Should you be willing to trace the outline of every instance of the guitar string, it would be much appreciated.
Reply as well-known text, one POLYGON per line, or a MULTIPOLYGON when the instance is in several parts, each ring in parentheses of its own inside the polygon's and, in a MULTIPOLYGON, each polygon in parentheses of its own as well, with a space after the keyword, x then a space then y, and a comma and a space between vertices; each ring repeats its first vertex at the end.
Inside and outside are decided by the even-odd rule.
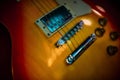
POLYGON ((46 6, 45 4, 44 6, 43 0, 42 1, 40 0, 35 0, 39 5, 41 9, 43 9, 45 11, 44 14, 48 12, 49 10, 46 6))
MULTIPOLYGON (((84 36, 88 36, 86 37, 90 36, 91 32, 91 27, 93 26, 88 27, 90 26, 84 25, 83 29, 84 27, 84 30, 82 30, 82 33, 84 33, 83 37, 84 36)), ((86 16, 85 19, 89 19, 89 16, 86 16)), ((85 37, 81 40, 83 41, 87 38, 85 37)), ((82 16, 81 19, 84 19, 84 16, 82 16)), ((85 24, 85 23, 84 22, 84 24, 85 24)))
POLYGON ((84 26, 84 30, 81 30, 81 33, 78 34, 81 36, 81 42, 83 42, 85 38, 86 34, 87 36, 87 32, 85 28, 84 26))
MULTIPOLYGON (((92 34, 90 32, 91 29, 89 29, 89 27, 87 25, 85 25, 85 22, 84 22, 83 28, 84 30, 81 30, 81 34, 80 34, 82 36, 82 42, 89 36, 88 34, 92 34), (82 34, 82 35, 81 34, 82 34), (84 38, 83 38, 84 37, 84 38)), ((81 16, 81 20, 84 20, 84 16, 81 16)), ((89 19, 88 17, 87 18, 85 17, 85 19, 89 19)))
MULTIPOLYGON (((79 39, 78 38, 79 43, 78 41, 78 47, 84 39, 83 36, 87 34, 86 33, 85 28, 84 30, 80 29, 76 34, 78 35, 76 35, 79 39)), ((79 20, 79 21, 75 19, 74 21, 77 22, 81 21, 79 20)), ((80 19, 82 20, 82 16, 80 19)), ((84 29, 84 24, 83 27, 84 29)), ((79 19, 79 17, 77 18, 79 19)))
MULTIPOLYGON (((72 49, 68 43, 67 44, 67 45, 70 50, 71 52, 72 50, 72 49)), ((65 35, 66 33, 63 29, 62 27, 61 31, 64 32, 65 35)), ((61 34, 61 32, 59 32, 61 30, 58 31, 61 35, 62 36, 64 36, 63 33, 61 34)), ((54 7, 53 4, 52 7, 54 7)), ((72 43, 71 41, 72 45, 74 44, 72 43)), ((56 4, 56 6, 57 6, 57 5, 56 4)), ((49 6, 48 5, 48 7, 49 7, 49 6)), ((65 27, 66 27, 66 26, 65 25, 65 27)))
POLYGON ((43 0, 46 5, 49 9, 49 11, 53 9, 54 8, 50 5, 52 5, 50 1, 49 3, 50 0, 43 0))
MULTIPOLYGON (((33 5, 37 5, 36 6, 39 10, 41 12, 44 14, 47 12, 49 11, 43 11, 46 9, 41 9, 39 5, 41 4, 38 5, 37 3, 32 0, 31 1, 35 4, 33 5)), ((85 36, 87 33, 86 34, 87 30, 85 33, 85 30, 81 30, 81 34, 82 32, 85 36)), ((68 43, 67 44, 68 48, 69 46, 70 51, 72 51, 72 49, 68 43)), ((82 35, 78 32, 80 35, 80 40, 82 37, 82 42, 83 40, 82 36, 81 38, 82 35)), ((71 42, 74 47, 75 48, 74 44, 71 40, 71 42)), ((77 42, 75 38, 74 38, 76 42, 77 42)), ((63 31, 65 32, 64 29, 63 31)), ((66 28, 67 28, 67 27, 66 26, 66 28)), ((62 30, 62 29, 61 28, 61 30, 62 30)), ((63 35, 62 34, 62 36, 63 36, 63 35)))
MULTIPOLYGON (((76 36, 77 38, 77 34, 79 31, 78 32, 74 34, 76 35, 74 36, 73 37, 77 44, 79 45, 79 44, 75 37, 76 36)), ((75 26, 77 21, 74 19, 73 23, 72 21, 73 25, 74 26, 75 26)))
MULTIPOLYGON (((83 41, 83 35, 81 34, 85 34, 82 32, 85 30, 80 29, 78 32, 78 36, 80 40, 79 39, 80 42, 83 41)), ((75 20, 76 22, 78 21, 76 20, 75 20)), ((83 24, 82 28, 84 26, 83 24)), ((80 44, 80 43, 79 42, 79 44, 80 44)))
MULTIPOLYGON (((38 6, 41 4, 38 4, 36 3, 38 2, 38 3, 40 3, 38 1, 36 0, 37 2, 34 2, 33 0, 31 0, 33 3, 39 10, 41 12, 44 14, 48 11, 43 11, 46 9, 42 9, 42 7, 38 6)), ((53 5, 52 4, 52 6, 53 6, 53 5)), ((49 7, 49 6, 48 5, 48 7, 49 7)))
MULTIPOLYGON (((65 32, 62 29, 61 30, 59 30, 59 32, 61 36, 64 36, 65 32), (63 31, 63 32, 60 31, 63 31), (64 32, 64 33, 63 32, 64 32)), ((66 43, 67 46, 70 49, 70 52, 73 52, 72 48, 70 46, 68 43, 66 43)))
MULTIPOLYGON (((72 37, 77 44, 76 38, 75 40, 75 35, 72 36, 74 37, 72 37)), ((76 48, 74 42, 73 44, 72 40, 70 40, 73 45, 74 48, 76 48)), ((65 28, 68 30, 70 29, 66 26, 65 28)), ((73 26, 74 26, 74 25, 73 24, 73 26)))
MULTIPOLYGON (((80 31, 82 30, 80 30, 74 34, 76 35, 73 35, 73 38, 77 44, 77 46, 79 46, 79 42, 75 39, 75 36, 79 38, 81 38, 79 35, 79 31, 80 31)), ((79 22, 75 20, 72 22, 73 26, 75 26, 74 23, 79 22)), ((67 27, 66 26, 66 28, 67 28, 67 27)))
POLYGON ((48 0, 46 1, 50 4, 48 5, 51 5, 52 9, 56 7, 57 5, 58 7, 58 3, 54 0, 48 0))
MULTIPOLYGON (((77 35, 75 36, 78 36, 79 40, 80 38, 78 45, 78 47, 81 43, 82 42, 84 41, 84 35, 85 37, 87 33, 84 25, 84 23, 82 27, 84 28, 84 29, 85 30, 81 29, 76 33, 77 35)), ((81 20, 82 20, 82 16, 81 16, 79 21, 79 17, 73 21, 78 22, 81 20), (77 21, 77 19, 78 19, 78 20, 77 21)))
MULTIPOLYGON (((35 6, 35 5, 42 14, 43 15, 46 14, 48 12, 46 9, 43 9, 44 7, 39 5, 41 5, 40 2, 38 0, 35 0, 33 1, 33 0, 31 0, 35 6), (35 1, 35 2, 34 2, 35 1)), ((47 18, 47 17, 46 17, 47 18)))
POLYGON ((42 15, 46 14, 44 13, 46 12, 42 9, 41 8, 37 2, 35 1, 37 0, 32 0, 30 1, 34 4, 32 5, 36 5, 34 6, 39 10, 42 15))
MULTIPOLYGON (((68 44, 71 49, 73 51, 71 47, 70 47, 70 43, 71 43, 71 44, 75 50, 75 45, 72 41, 72 40, 69 39, 68 41, 70 41, 70 42, 69 44, 67 41, 67 46, 68 44)), ((63 28, 62 31, 64 31, 65 34, 68 33, 64 30, 66 27, 67 30, 69 30, 66 25, 64 28, 64 29, 63 28)))
MULTIPOLYGON (((40 12, 42 12, 44 14, 49 11, 46 11, 45 9, 43 9, 44 7, 42 6, 41 8, 39 5, 41 5, 40 2, 38 2, 37 0, 35 0, 35 2, 33 0, 31 0, 33 4, 39 9, 40 12), (43 7, 43 8, 42 7, 43 7)), ((67 43, 67 45, 71 52, 72 51, 72 49, 69 44, 67 43)), ((63 29, 61 29, 64 33, 67 33, 63 29)), ((72 40, 71 42, 73 46, 72 40)), ((48 7, 50 7, 48 6, 48 7)), ((62 35, 63 36, 63 35, 62 35)), ((75 47, 74 48, 75 48, 75 47)))
MULTIPOLYGON (((58 31, 60 33, 61 36, 64 36, 64 35, 66 32, 63 30, 63 28, 61 28, 61 30, 58 31)), ((66 43, 68 47, 72 53, 72 49, 68 43, 66 43)), ((52 7, 56 7, 53 4, 51 5, 52 7)), ((55 2, 55 4, 58 4, 55 2)), ((63 26, 66 27, 66 26, 63 26)), ((49 1, 49 0, 48 0, 49 1)), ((57 6, 57 5, 56 5, 57 6)))
MULTIPOLYGON (((90 31, 94 29, 92 29, 92 26, 89 26, 85 25, 84 29, 85 27, 84 31, 85 35, 90 36, 90 34, 94 31, 90 31)), ((89 17, 91 16, 86 15, 85 19, 89 20, 89 17)), ((83 16, 83 18, 84 18, 84 17, 83 16)))

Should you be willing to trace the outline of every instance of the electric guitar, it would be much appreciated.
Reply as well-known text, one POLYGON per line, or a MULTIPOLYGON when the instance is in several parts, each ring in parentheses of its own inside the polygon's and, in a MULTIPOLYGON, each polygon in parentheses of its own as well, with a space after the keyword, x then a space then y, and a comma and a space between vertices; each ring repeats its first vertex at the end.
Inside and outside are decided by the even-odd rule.
POLYGON ((6 27, 10 33, 12 44, 12 65, 13 79, 16 80, 97 80, 105 80, 116 79, 120 78, 119 68, 120 66, 120 57, 119 59, 120 53, 119 48, 120 44, 119 39, 119 32, 116 26, 112 23, 107 15, 107 12, 100 6, 91 4, 89 0, 81 1, 83 0, 14 0, 10 1, 6 0, 2 2, 5 3, 0 5, 2 11, 0 15, 0 23, 6 26, 6 27))

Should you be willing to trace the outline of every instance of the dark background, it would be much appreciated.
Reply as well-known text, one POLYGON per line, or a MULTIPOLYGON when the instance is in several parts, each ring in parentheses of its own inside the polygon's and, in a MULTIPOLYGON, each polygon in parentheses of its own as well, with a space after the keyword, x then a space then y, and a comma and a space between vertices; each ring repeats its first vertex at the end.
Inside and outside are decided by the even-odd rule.
POLYGON ((118 0, 89 0, 92 2, 101 6, 105 9, 107 13, 111 18, 113 23, 117 25, 118 29, 120 29, 120 1, 118 0))

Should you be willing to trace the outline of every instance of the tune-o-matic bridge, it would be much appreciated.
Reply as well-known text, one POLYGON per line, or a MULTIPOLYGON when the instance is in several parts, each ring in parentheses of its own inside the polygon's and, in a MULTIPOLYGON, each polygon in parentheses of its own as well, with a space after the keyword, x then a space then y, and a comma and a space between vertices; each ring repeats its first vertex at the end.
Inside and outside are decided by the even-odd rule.
POLYGON ((78 33, 78 29, 79 31, 83 26, 84 22, 83 24, 83 21, 78 22, 72 29, 71 29, 62 37, 59 39, 55 45, 58 47, 63 45, 64 44, 73 36, 74 36, 77 31, 78 33))

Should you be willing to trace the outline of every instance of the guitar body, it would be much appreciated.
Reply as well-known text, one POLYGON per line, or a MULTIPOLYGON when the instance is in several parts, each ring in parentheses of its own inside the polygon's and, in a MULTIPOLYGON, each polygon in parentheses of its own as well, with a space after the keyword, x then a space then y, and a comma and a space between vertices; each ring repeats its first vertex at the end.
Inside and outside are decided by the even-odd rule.
POLYGON ((22 1, 17 0, 7 1, 5 0, 0 6, 1 13, 0 18, 0 23, 1 23, 6 26, 6 27, 10 33, 12 44, 12 63, 13 79, 16 80, 109 80, 113 79, 115 80, 120 79, 120 53, 119 49, 118 51, 115 55, 111 56, 109 56, 106 50, 107 46, 112 45, 113 45, 119 48, 120 44, 119 40, 118 38, 115 42, 111 40, 109 34, 113 31, 117 31, 117 26, 114 26, 112 22, 109 19, 109 18, 106 13, 99 15, 92 11, 88 14, 80 16, 74 19, 70 22, 64 27, 50 37, 47 37, 44 33, 35 23, 36 19, 43 16, 50 11, 59 6, 54 0, 20 0, 22 1), (67 56, 71 54, 84 40, 94 32, 96 28, 101 27, 99 23, 98 24, 98 19, 103 17, 108 18, 107 23, 104 27, 105 31, 104 35, 101 37, 97 37, 96 41, 72 64, 68 65, 65 60, 67 56), (62 46, 58 47, 55 46, 55 43, 66 33, 78 22, 80 21, 83 20, 84 22, 84 28, 79 31, 69 40, 62 46))

